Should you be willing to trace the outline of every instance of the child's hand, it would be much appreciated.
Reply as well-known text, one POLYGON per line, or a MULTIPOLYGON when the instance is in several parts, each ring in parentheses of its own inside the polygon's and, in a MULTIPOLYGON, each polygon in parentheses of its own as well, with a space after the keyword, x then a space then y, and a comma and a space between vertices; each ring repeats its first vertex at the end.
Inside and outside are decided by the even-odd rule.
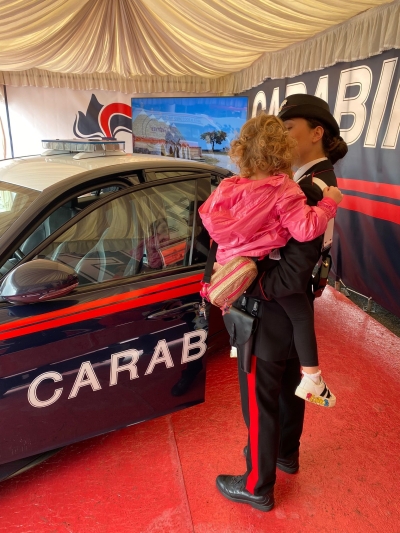
POLYGON ((328 187, 326 187, 323 191, 323 197, 328 197, 332 199, 338 204, 342 201, 343 197, 343 195, 340 190, 336 187, 332 186, 328 187))

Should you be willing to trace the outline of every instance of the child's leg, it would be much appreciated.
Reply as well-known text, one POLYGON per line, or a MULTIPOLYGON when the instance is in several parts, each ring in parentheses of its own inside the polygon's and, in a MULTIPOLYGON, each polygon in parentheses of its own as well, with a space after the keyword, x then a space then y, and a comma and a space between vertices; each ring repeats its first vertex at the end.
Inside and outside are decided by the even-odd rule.
POLYGON ((319 372, 318 361, 318 356, 317 345, 314 326, 314 314, 313 309, 305 293, 299 293, 276 299, 276 300, 283 308, 291 321, 293 328, 295 346, 299 359, 304 371, 309 374, 313 374, 319 372))
POLYGON ((313 309, 306 295, 307 294, 295 294, 275 300, 283 307, 283 308, 293 324, 294 341, 297 353, 302 367, 304 376, 296 390, 295 394, 303 399, 325 407, 333 407, 336 402, 336 398, 330 391, 321 377, 321 373, 318 366, 318 358, 317 345, 314 326, 314 316, 313 309))

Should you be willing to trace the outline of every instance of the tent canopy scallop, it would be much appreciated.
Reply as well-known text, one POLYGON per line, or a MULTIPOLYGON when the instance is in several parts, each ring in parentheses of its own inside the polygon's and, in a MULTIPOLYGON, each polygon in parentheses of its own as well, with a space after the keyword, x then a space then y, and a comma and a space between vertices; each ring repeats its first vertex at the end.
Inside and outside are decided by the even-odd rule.
MULTIPOLYGON (((126 90, 130 92, 161 92, 167 90, 199 92, 230 92, 246 89, 245 85, 258 83, 274 74, 271 62, 273 55, 305 41, 322 32, 328 32, 364 11, 385 4, 371 19, 378 34, 377 24, 399 23, 388 10, 400 8, 398 0, 389 4, 381 0, 297 0, 189 0, 0 0, 0 83, 19 85, 60 86, 82 89, 100 88, 126 90), (382 16, 388 11, 387 20, 382 16)), ((320 59, 324 62, 335 59, 335 46, 341 35, 334 34, 329 43, 328 57, 320 59)), ((382 33, 392 39, 397 39, 398 30, 392 28, 389 36, 384 26, 382 33)), ((358 33, 347 53, 352 53, 360 40, 358 33)), ((372 43, 363 44, 367 54, 372 43)), ((320 69, 326 65, 314 65, 320 69)), ((299 72, 288 72, 292 76, 299 72)))

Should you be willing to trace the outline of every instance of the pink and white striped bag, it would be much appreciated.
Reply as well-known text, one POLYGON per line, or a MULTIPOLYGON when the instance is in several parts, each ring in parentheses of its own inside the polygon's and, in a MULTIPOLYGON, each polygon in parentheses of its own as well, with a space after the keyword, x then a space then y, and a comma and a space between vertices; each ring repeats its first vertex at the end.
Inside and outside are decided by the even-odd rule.
POLYGON ((208 283, 203 280, 200 295, 212 304, 221 308, 224 313, 228 311, 233 302, 239 298, 253 282, 258 273, 256 264, 251 258, 240 256, 232 259, 222 267, 219 263, 214 263, 210 281, 208 283))

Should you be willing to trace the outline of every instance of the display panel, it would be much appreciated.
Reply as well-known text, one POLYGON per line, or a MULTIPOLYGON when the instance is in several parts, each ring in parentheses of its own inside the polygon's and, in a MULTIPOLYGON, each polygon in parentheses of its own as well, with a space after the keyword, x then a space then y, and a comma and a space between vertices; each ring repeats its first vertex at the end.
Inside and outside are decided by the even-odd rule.
POLYGON ((237 170, 228 155, 230 143, 237 135, 248 116, 248 97, 206 97, 164 98, 132 98, 132 132, 133 152, 195 160, 218 165, 233 171, 237 170))

